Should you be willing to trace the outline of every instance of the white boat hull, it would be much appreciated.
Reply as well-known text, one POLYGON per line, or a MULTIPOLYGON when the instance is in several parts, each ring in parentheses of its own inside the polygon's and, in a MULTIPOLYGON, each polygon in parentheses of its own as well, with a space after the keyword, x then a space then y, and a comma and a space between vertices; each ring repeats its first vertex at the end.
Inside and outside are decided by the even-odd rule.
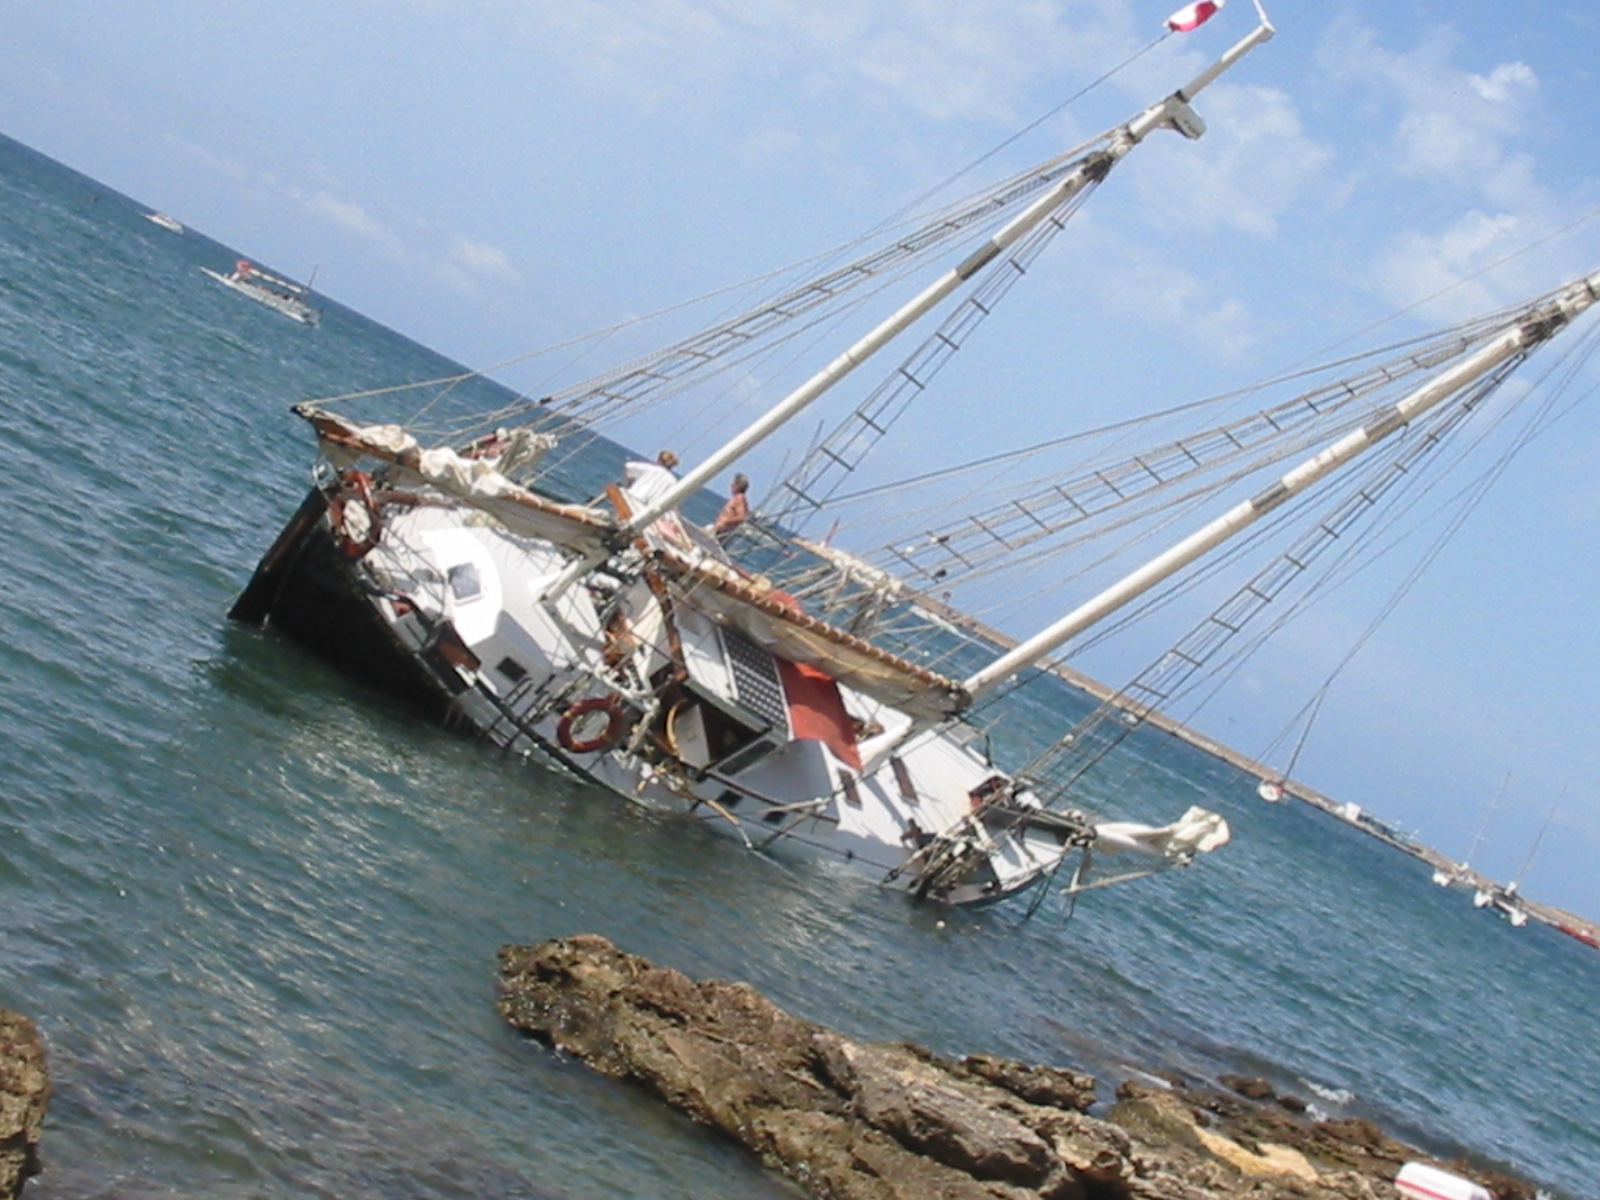
POLYGON ((891 886, 954 904, 980 903, 1016 894, 1051 874, 1081 842, 1078 829, 1040 815, 1038 822, 969 822, 975 791, 999 774, 994 766, 947 736, 925 733, 908 741, 882 769, 865 773, 853 769, 819 739, 783 739, 748 765, 732 762, 693 766, 659 751, 659 726, 631 706, 617 736, 588 736, 569 719, 575 708, 614 692, 603 619, 589 588, 573 587, 552 603, 535 597, 567 565, 567 555, 510 534, 490 521, 463 521, 457 508, 423 504, 385 517, 381 540, 357 560, 344 555, 329 519, 312 498, 292 548, 270 551, 258 579, 271 575, 274 556, 281 573, 260 585, 273 591, 266 618, 327 648, 359 655, 363 675, 399 682, 449 720, 513 753, 551 757, 631 802, 691 816, 754 850, 850 862, 891 886), (961 828, 970 857, 964 868, 929 872, 922 850, 933 835, 961 828), (288 557, 297 570, 281 572, 288 557))
POLYGON ((302 324, 313 325, 318 323, 320 315, 316 309, 300 297, 273 289, 252 281, 250 277, 240 278, 237 273, 224 274, 205 267, 200 267, 205 274, 233 290, 302 324))

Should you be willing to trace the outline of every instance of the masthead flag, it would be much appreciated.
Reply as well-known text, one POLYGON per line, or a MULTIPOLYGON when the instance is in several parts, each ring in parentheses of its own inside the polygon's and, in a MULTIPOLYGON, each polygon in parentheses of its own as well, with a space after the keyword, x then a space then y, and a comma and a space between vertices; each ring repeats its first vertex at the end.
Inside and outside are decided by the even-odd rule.
POLYGON ((1168 29, 1175 32, 1188 32, 1197 28, 1211 17, 1224 6, 1226 0, 1196 0, 1171 15, 1166 22, 1168 29))

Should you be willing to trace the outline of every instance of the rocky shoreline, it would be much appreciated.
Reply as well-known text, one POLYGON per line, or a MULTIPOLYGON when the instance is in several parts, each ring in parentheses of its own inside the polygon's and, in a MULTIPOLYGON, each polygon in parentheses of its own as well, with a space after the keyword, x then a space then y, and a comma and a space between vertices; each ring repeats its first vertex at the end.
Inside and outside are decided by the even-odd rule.
MULTIPOLYGON (((1074 1071, 1028 1065, 981 1054, 951 1062, 912 1045, 863 1044, 782 1011, 746 984, 695 980, 622 951, 599 936, 580 936, 531 946, 507 946, 500 951, 500 1012, 512 1026, 606 1074, 629 1081, 743 1144, 814 1197, 830 1200, 1227 1200, 1270 1197, 1303 1200, 1366 1200, 1397 1195, 1393 1181, 1404 1162, 1436 1160, 1387 1136, 1367 1120, 1311 1121, 1297 1099, 1277 1096, 1264 1082, 1226 1078, 1216 1089, 1122 1083, 1114 1105, 1094 1116, 1095 1080, 1074 1071)), ((1498 1200, 1531 1200, 1535 1189, 1523 1182, 1464 1163, 1434 1163, 1483 1187, 1498 1200)))
MULTIPOLYGON (((1528 1183, 1466 1162, 1438 1162, 1360 1119, 1310 1121, 1303 1100, 1277 1094, 1263 1081, 1225 1077, 1212 1087, 1123 1083, 1102 1112, 1094 1078, 1066 1068, 1033 1066, 981 1053, 952 1061, 910 1044, 866 1044, 785 1013, 746 984, 692 979, 631 955, 599 936, 587 935, 500 950, 498 1011, 512 1026, 612 1077, 628 1081, 742 1144, 819 1200, 1384 1200, 1397 1195, 1394 1178, 1406 1162, 1430 1162, 1481 1186, 1496 1200, 1535 1200, 1528 1183)), ((51 1090, 44 1043, 32 1020, 0 1009, 0 1200, 15 1200, 41 1167, 39 1143, 51 1090)))
POLYGON ((27 1018, 0 1008, 0 1200, 11 1200, 20 1195, 25 1181, 40 1171, 39 1142, 50 1090, 44 1043, 35 1025, 27 1018))

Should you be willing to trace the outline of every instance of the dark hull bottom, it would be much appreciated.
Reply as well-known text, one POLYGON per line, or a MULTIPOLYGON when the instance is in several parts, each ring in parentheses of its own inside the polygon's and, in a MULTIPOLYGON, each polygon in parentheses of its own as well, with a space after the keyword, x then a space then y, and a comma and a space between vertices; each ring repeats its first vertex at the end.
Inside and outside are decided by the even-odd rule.
POLYGON ((278 631, 366 683, 415 706, 438 719, 448 721, 454 710, 450 693, 435 675, 402 643, 380 613, 357 566, 336 543, 325 519, 326 501, 321 493, 313 490, 263 558, 251 580, 228 614, 232 619, 278 631))

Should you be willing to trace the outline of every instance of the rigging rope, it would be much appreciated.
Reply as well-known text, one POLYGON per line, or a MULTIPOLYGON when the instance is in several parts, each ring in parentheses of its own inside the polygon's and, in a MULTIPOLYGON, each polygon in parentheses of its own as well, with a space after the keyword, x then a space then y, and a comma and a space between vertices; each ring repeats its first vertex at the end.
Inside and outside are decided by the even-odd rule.
POLYGON ((1386 491, 1406 483, 1422 457, 1434 450, 1450 430, 1460 425, 1508 375, 1521 355, 1471 387, 1439 414, 1433 430, 1426 436, 1403 442, 1401 451, 1369 471, 1290 549, 1272 560, 1165 653, 1025 769, 1046 805, 1058 805, 1082 778, 1129 734, 1130 728, 1155 711, 1171 712, 1173 703, 1198 670, 1210 662, 1220 649, 1309 569, 1313 561, 1374 510, 1386 491))
MULTIPOLYGON (((1558 380, 1511 442, 1488 467, 1445 500, 1434 513, 1456 509, 1443 532, 1422 556, 1374 621, 1371 633, 1382 622, 1444 549, 1486 497, 1513 461, 1535 440, 1577 408, 1583 397, 1574 397, 1557 413, 1556 402, 1567 395, 1577 374, 1590 359, 1600 341, 1600 331, 1590 330, 1547 370, 1533 386, 1537 389, 1550 382, 1561 368, 1565 378, 1558 380)), ((1193 706, 1196 714, 1212 700, 1260 644, 1300 612, 1392 552, 1410 534, 1402 532, 1388 546, 1377 546, 1377 533, 1372 539, 1374 546, 1359 565, 1347 565, 1354 555, 1345 553, 1319 590, 1309 593, 1255 640, 1255 644, 1240 651, 1236 659, 1214 675, 1210 692, 1193 706)), ((1510 407, 1498 413, 1469 446, 1458 451, 1454 462, 1459 463, 1495 431, 1509 422, 1516 409, 1510 407)), ((1388 518, 1383 528, 1392 530, 1415 503, 1388 518)), ((1453 463, 1436 471, 1441 477, 1452 469, 1453 463)), ((1370 633, 1357 644, 1363 646, 1370 633)), ((1273 743, 1287 735, 1286 729, 1273 743)))
MULTIPOLYGON (((1187 689, 1179 687, 1163 698, 1153 687, 1138 695, 1147 677, 1178 659, 1185 664, 1180 673, 1191 675, 1201 662, 1180 644, 1131 685, 1100 706, 1025 772, 1048 782, 1053 790, 1040 789, 1049 802, 1057 802, 1130 731, 1127 723, 1119 718, 1108 735, 1100 731, 1129 711, 1138 719, 1156 709, 1158 697, 1161 711, 1173 716, 1171 701, 1187 689), (1077 769, 1062 769, 1062 761, 1076 754, 1077 769)), ((1565 378, 1535 410, 1529 420, 1491 467, 1459 493, 1455 516, 1391 596, 1360 639, 1321 688, 1310 711, 1313 720, 1333 680, 1399 604, 1485 498, 1519 452, 1575 407, 1575 402, 1553 417, 1555 406, 1600 341, 1600 334, 1591 331, 1570 356, 1546 373, 1546 379, 1555 374, 1555 367, 1565 365, 1565 378)), ((1427 434, 1412 439, 1409 450, 1381 467, 1383 478, 1370 478, 1339 506, 1351 518, 1376 505, 1377 493, 1393 482, 1405 480, 1397 495, 1412 489, 1411 475, 1421 455, 1431 453, 1451 430, 1461 426, 1520 364, 1521 358, 1509 361, 1438 415, 1427 434)), ((1296 574, 1309 553, 1304 542, 1283 558, 1294 560, 1296 574)), ((1501 411, 1472 444, 1479 444, 1510 416, 1501 411)), ((1354 546, 1337 556, 1323 578, 1333 577, 1354 551, 1354 546)), ((1344 521, 1336 517, 1322 523, 1321 529, 1335 536, 1344 533, 1344 521)), ((1270 566, 1238 594, 1255 590, 1274 568, 1270 566)), ((1224 641, 1238 631, 1230 621, 1221 621, 1224 641)), ((1295 603, 1303 608, 1317 588, 1295 603)), ((1441 459, 1434 474, 1449 470, 1441 459)), ((1304 743, 1303 734, 1290 768, 1304 743)), ((1280 629, 1287 615, 1272 626, 1280 629)))
POLYGON ((888 432, 980 324, 993 313, 1000 299, 1026 274, 1030 265, 1076 211, 1096 185, 1092 182, 1012 249, 981 272, 972 291, 922 344, 842 422, 814 448, 780 486, 786 502, 769 511, 769 518, 804 527, 805 519, 819 512, 848 475, 888 432))

